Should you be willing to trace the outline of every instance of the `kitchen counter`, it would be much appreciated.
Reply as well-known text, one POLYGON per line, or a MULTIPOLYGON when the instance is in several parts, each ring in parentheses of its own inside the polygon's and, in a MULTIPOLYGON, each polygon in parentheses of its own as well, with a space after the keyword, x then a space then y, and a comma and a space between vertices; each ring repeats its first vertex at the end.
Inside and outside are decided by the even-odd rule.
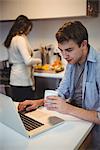
POLYGON ((34 72, 34 76, 39 77, 44 77, 51 78, 55 78, 62 79, 64 75, 65 70, 64 72, 63 70, 62 72, 56 73, 46 73, 48 72, 44 73, 45 72, 42 73, 34 72))

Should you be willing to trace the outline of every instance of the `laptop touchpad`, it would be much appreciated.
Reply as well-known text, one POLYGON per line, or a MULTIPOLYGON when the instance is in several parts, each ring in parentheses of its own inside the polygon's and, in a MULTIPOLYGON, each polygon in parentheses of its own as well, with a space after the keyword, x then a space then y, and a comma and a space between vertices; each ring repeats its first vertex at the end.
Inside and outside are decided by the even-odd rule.
POLYGON ((48 119, 50 124, 53 125, 55 125, 64 121, 64 120, 58 117, 54 116, 50 116, 48 119))

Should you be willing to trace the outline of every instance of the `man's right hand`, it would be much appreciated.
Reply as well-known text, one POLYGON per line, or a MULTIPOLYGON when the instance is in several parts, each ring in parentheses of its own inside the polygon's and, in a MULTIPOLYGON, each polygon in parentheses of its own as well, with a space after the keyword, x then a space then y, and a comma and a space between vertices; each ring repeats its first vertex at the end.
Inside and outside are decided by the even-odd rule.
POLYGON ((38 107, 43 105, 44 104, 44 100, 42 99, 38 99, 40 100, 26 100, 22 102, 19 102, 18 109, 19 112, 26 110, 26 111, 30 111, 38 108, 38 107))

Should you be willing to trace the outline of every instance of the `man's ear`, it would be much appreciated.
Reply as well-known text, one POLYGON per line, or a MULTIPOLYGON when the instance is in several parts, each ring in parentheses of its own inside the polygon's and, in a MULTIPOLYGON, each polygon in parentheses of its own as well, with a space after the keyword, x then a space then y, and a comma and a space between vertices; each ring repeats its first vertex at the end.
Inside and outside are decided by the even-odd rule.
POLYGON ((83 40, 83 43, 82 41, 81 46, 85 48, 86 46, 87 48, 88 42, 87 44, 87 40, 83 40))

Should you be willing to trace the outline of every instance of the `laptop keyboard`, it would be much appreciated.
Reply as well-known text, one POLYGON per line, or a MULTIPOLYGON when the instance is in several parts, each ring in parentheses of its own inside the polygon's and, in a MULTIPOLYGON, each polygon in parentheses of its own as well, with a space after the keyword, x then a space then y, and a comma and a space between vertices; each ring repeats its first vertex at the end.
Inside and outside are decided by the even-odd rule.
POLYGON ((29 117, 23 114, 22 115, 19 111, 19 114, 24 125, 26 130, 30 131, 35 129, 44 125, 44 124, 29 117))

